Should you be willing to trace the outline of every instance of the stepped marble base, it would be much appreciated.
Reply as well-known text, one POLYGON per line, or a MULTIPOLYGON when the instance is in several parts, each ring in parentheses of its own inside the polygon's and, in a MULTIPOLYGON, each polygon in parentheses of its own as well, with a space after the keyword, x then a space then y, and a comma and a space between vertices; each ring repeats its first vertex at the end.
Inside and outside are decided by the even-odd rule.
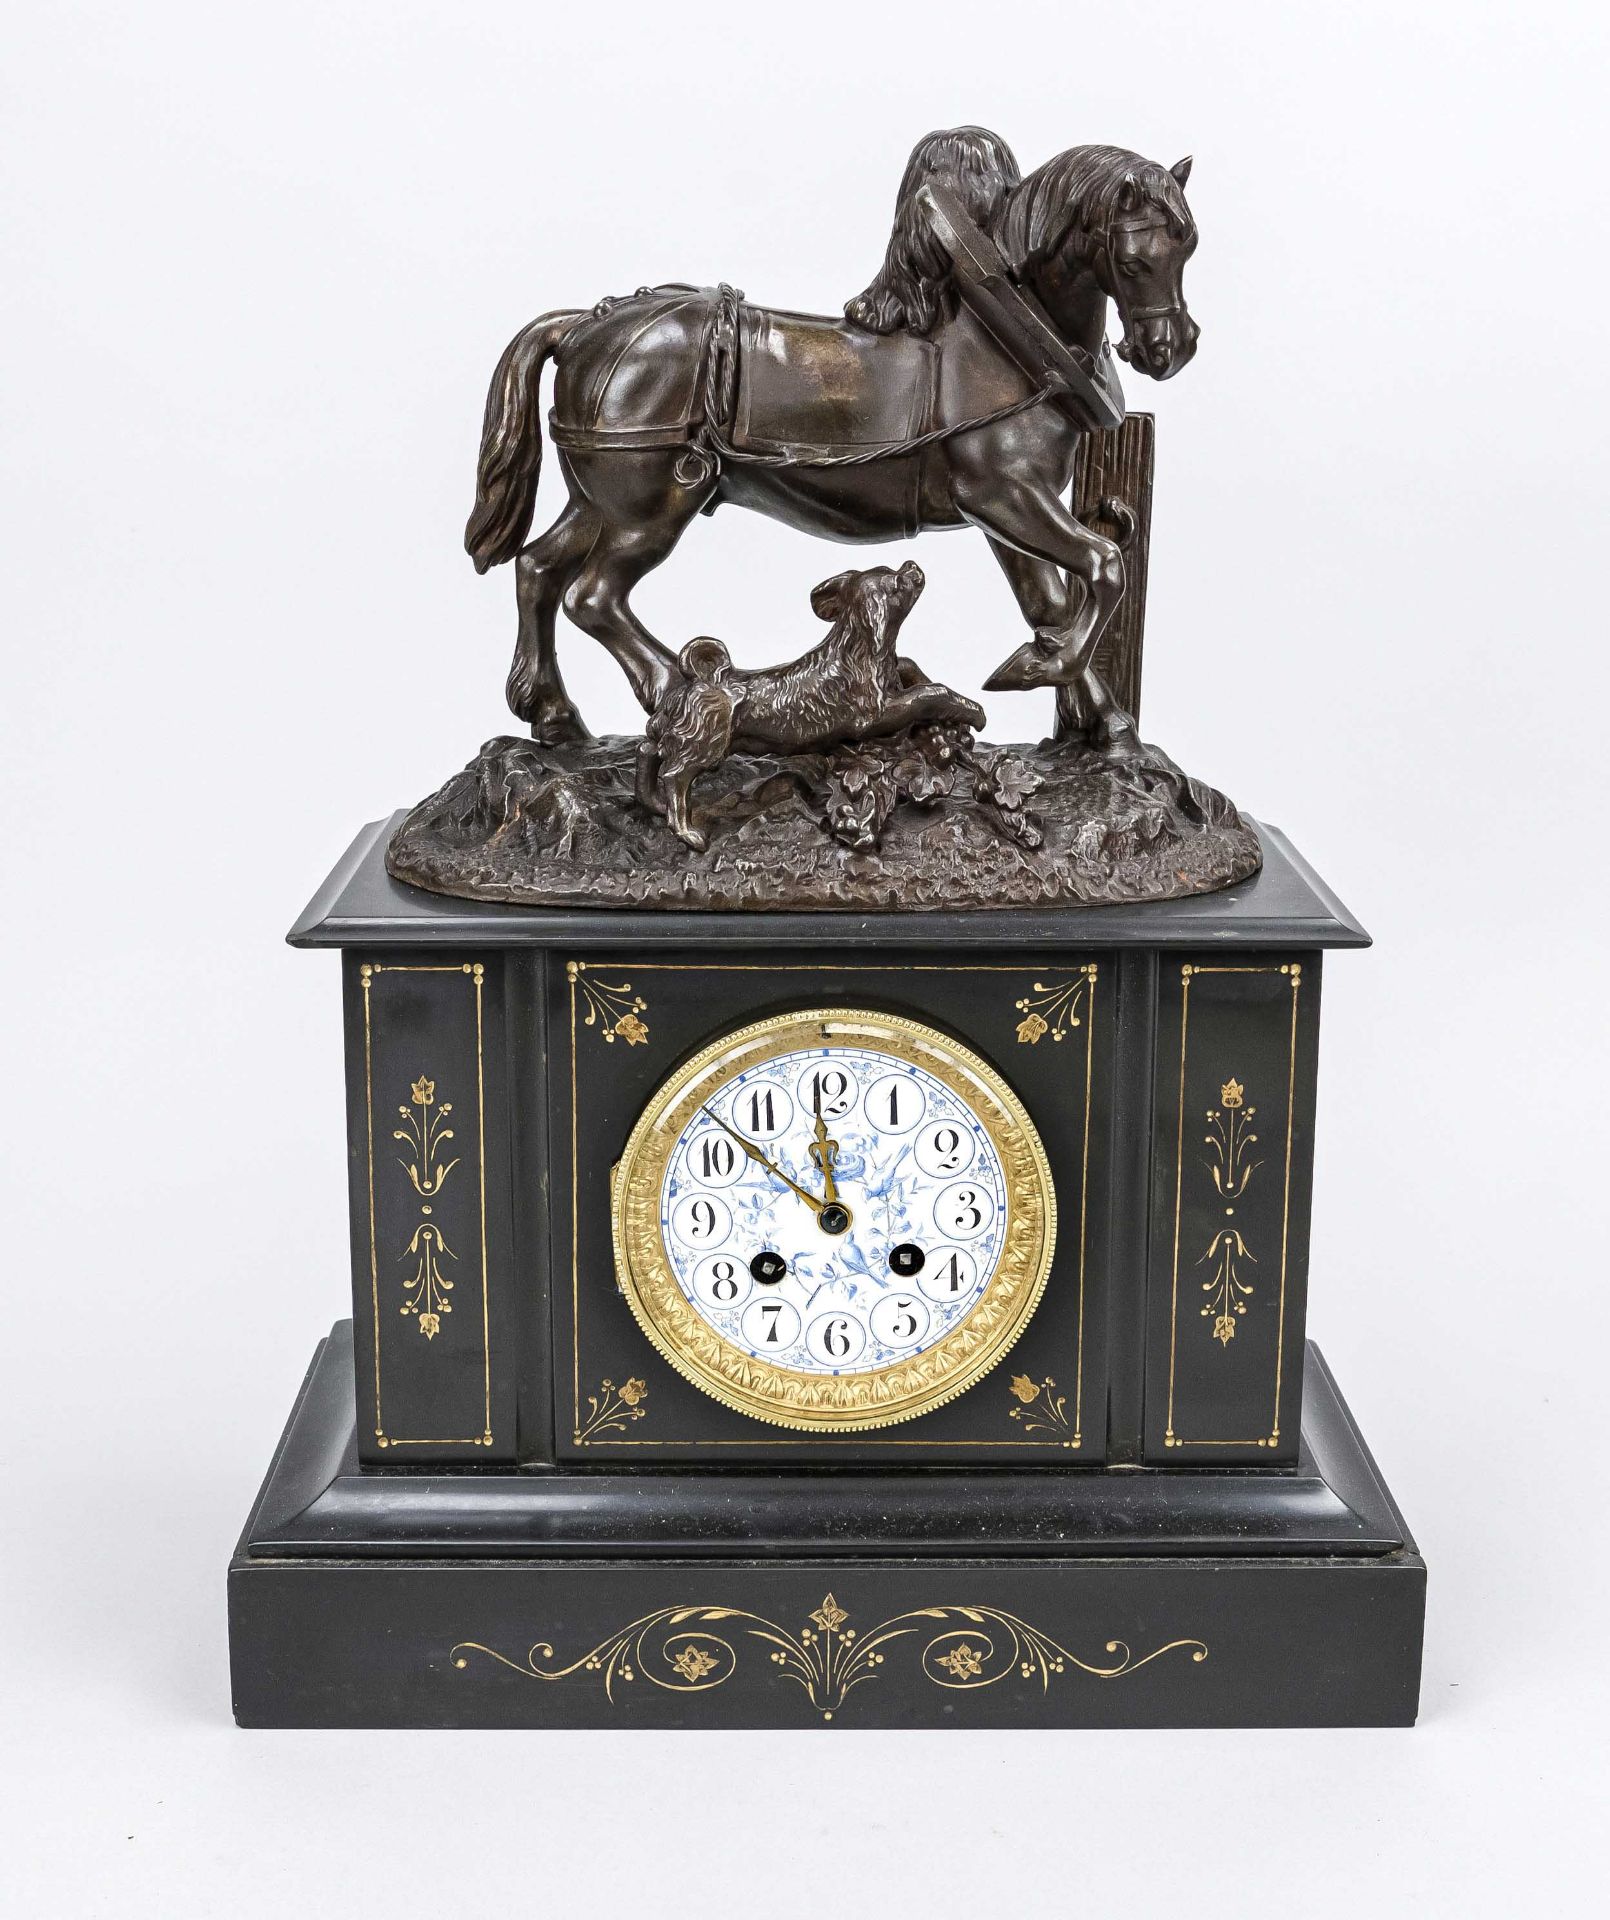
POLYGON ((1308 1347, 1302 1453, 1293 1471, 1125 1470, 993 1474, 856 1472, 384 1471, 358 1468, 350 1322, 322 1341, 228 1573, 235 1716, 245 1726, 868 1727, 1409 1725, 1417 1709, 1425 1587, 1424 1564, 1316 1348, 1308 1347))

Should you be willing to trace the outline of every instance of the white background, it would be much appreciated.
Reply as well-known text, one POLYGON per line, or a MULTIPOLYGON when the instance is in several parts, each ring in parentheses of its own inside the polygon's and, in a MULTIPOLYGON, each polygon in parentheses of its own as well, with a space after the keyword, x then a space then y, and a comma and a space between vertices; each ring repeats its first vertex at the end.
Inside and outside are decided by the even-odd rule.
MULTIPOLYGON (((713 6, 211 4, 17 7, 5 34, 3 187, 5 980, 0 1316, 4 1393, 1 1874, 16 1914, 809 1913, 1585 1913, 1606 1782, 1604 909, 1605 11, 1596 5, 713 6), (346 1244, 336 962, 285 950, 280 934, 360 823, 422 795, 497 730, 513 611, 508 570, 478 581, 460 549, 486 378, 506 338, 532 314, 658 279, 732 280, 759 301, 833 310, 879 263, 899 170, 919 133, 965 119, 998 127, 1028 166, 1088 139, 1195 159, 1197 361, 1167 388, 1129 387, 1160 419, 1145 731, 1296 839, 1379 940, 1328 969, 1311 1319, 1431 1563, 1423 1716, 1418 1732, 998 1736, 241 1734, 228 1721, 223 1567, 315 1339, 344 1308, 346 1244)), ((843 554, 734 510, 697 525, 637 601, 671 643, 711 630, 753 662, 814 637, 805 593, 843 554)), ((906 639, 932 672, 971 690, 1019 638, 1016 614, 980 538, 921 541, 930 586, 906 639)), ((596 728, 634 718, 610 663, 567 630, 564 669, 596 728)), ((1047 696, 994 696, 995 731, 1033 737, 1047 696)))

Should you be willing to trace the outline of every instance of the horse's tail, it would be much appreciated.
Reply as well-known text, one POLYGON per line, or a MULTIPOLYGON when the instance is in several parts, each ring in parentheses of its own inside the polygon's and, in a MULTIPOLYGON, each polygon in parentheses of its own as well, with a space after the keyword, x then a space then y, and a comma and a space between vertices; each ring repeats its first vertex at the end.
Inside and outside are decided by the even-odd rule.
POLYGON ((541 370, 582 314, 569 309, 545 315, 533 321, 510 342, 496 367, 488 393, 478 465, 476 505, 466 526, 465 545, 479 573, 513 558, 521 547, 531 523, 541 464, 541 424, 539 394, 541 370))

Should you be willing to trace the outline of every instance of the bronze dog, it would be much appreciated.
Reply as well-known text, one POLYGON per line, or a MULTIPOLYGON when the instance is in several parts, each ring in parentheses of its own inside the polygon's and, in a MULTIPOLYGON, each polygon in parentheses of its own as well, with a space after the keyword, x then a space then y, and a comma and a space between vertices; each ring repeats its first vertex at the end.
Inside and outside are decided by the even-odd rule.
POLYGON ((690 789, 695 777, 718 766, 734 748, 788 753, 817 751, 931 722, 981 727, 985 715, 977 704, 926 678, 917 666, 894 650, 898 632, 925 585, 922 569, 910 561, 897 570, 886 567, 840 573, 816 586, 810 600, 816 615, 833 623, 825 640, 793 662, 774 668, 749 671, 733 667, 725 645, 705 636, 689 642, 679 654, 684 678, 674 683, 650 714, 636 765, 639 804, 665 816, 672 830, 695 850, 704 850, 707 837, 691 822, 690 789))

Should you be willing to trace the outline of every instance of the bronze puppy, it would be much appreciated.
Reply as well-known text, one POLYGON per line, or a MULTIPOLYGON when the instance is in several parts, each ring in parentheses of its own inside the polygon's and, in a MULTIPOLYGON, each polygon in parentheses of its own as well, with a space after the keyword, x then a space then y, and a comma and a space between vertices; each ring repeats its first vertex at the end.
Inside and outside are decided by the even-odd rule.
POLYGON ((683 676, 660 700, 648 719, 637 765, 637 794, 642 806, 664 814, 672 830, 694 849, 703 850, 707 837, 691 823, 690 790, 695 777, 717 766, 734 749, 813 752, 930 722, 982 726, 985 714, 977 704, 928 679, 894 649, 898 632, 925 585, 922 569, 908 561, 897 570, 886 567, 840 573, 816 586, 810 600, 816 615, 833 623, 823 642, 791 663, 750 672, 732 666, 726 647, 713 638, 695 638, 679 654, 683 676))

